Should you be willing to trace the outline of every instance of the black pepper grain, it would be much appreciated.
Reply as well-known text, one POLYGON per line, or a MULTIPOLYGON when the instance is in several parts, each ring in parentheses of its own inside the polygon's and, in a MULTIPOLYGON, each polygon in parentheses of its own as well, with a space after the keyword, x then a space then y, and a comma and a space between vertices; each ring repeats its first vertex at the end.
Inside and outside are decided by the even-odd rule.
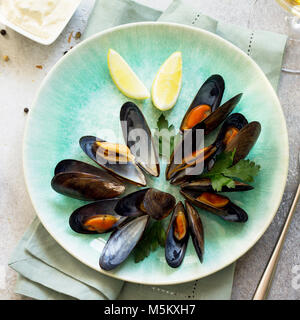
POLYGON ((27 108, 24 108, 24 112, 27 113, 29 112, 29 108, 25 107, 27 108))
POLYGON ((75 35, 75 39, 80 39, 81 37, 81 32, 77 32, 75 35))
POLYGON ((68 51, 66 51, 63 53, 64 55, 68 53, 68 51))
POLYGON ((5 29, 1 29, 0 33, 1 33, 2 36, 5 36, 7 33, 5 29))

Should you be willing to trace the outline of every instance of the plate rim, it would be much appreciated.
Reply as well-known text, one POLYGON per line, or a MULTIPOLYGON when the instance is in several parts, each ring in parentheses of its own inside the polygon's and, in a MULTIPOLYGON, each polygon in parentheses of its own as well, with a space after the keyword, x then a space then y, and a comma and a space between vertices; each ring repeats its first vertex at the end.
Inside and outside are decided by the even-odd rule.
POLYGON ((98 272, 99 272, 112 278, 133 283, 147 285, 175 285, 190 282, 204 278, 224 269, 238 260, 254 246, 260 239, 269 227, 279 209, 282 199, 287 181, 289 162, 289 149, 288 134, 285 116, 279 99, 275 90, 268 79, 265 74, 255 61, 242 50, 232 43, 218 35, 204 29, 178 23, 168 22, 138 22, 125 24, 107 29, 99 32, 89 37, 78 44, 66 55, 59 59, 54 65, 42 81, 34 97, 31 110, 33 110, 36 106, 40 93, 52 75, 67 58, 74 53, 74 51, 97 38, 122 29, 133 28, 141 26, 167 26, 180 28, 205 34, 222 42, 246 58, 249 62, 261 75, 265 83, 273 97, 277 102, 278 108, 282 121, 284 132, 284 140, 280 141, 284 143, 286 154, 284 166, 285 167, 284 174, 285 180, 281 185, 280 198, 279 196, 275 207, 276 209, 270 217, 265 226, 256 236, 256 238, 251 245, 240 251, 239 255, 225 264, 201 275, 191 276, 189 279, 181 280, 158 282, 137 281, 118 276, 118 274, 108 272, 100 268, 97 268, 77 256, 66 248, 45 225, 35 205, 30 191, 26 166, 26 141, 32 116, 32 112, 29 113, 24 132, 22 145, 23 171, 26 189, 33 207, 38 218, 47 231, 62 248, 78 261, 98 272))

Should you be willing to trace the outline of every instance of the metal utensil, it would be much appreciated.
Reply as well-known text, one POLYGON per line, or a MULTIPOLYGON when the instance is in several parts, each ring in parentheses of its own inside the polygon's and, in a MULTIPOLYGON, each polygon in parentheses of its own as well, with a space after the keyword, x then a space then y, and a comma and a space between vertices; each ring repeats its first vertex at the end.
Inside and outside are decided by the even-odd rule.
MULTIPOLYGON (((296 208, 297 203, 299 199, 300 193, 300 180, 298 181, 298 187, 296 192, 289 212, 276 245, 269 260, 267 265, 258 285, 252 300, 264 300, 267 296, 273 279, 282 248, 294 213, 296 208)), ((300 152, 297 159, 299 160, 298 164, 300 167, 300 152)))

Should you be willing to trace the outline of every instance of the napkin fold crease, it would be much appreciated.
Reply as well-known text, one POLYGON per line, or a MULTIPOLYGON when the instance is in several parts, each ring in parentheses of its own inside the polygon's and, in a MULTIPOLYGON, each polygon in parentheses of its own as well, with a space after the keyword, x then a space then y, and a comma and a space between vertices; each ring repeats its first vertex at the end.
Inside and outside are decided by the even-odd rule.
MULTIPOLYGON (((15 292, 35 299, 54 300, 93 299, 97 300, 110 299, 134 300, 175 299, 230 299, 234 272, 234 264, 208 277, 195 281, 183 284, 171 286, 150 286, 128 283, 106 276, 88 267, 77 260, 58 245, 36 218, 26 232, 16 248, 8 264, 19 274, 15 292)), ((233 43, 253 58, 265 73, 276 90, 281 70, 282 59, 286 40, 286 36, 266 31, 255 31, 217 21, 201 13, 201 5, 196 3, 192 5, 182 0, 174 0, 164 13, 158 11, 129 0, 98 0, 90 17, 83 39, 108 28, 123 24, 144 21, 159 21, 180 23, 204 29, 214 33, 233 43)))

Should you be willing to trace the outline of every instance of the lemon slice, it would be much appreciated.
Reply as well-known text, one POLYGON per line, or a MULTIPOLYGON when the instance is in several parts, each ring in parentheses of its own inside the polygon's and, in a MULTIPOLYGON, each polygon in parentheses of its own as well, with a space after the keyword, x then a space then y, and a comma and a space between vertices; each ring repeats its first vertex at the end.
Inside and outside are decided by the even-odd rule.
POLYGON ((178 98, 181 89, 182 79, 182 57, 181 52, 174 52, 164 63, 160 68, 156 76, 152 86, 152 101, 155 107, 162 111, 170 110, 175 104, 178 98))
POLYGON ((149 98, 150 94, 148 90, 126 62, 117 52, 112 49, 109 49, 108 54, 108 67, 113 81, 119 90, 126 96, 130 98, 136 99, 140 99, 140 100, 149 98))

